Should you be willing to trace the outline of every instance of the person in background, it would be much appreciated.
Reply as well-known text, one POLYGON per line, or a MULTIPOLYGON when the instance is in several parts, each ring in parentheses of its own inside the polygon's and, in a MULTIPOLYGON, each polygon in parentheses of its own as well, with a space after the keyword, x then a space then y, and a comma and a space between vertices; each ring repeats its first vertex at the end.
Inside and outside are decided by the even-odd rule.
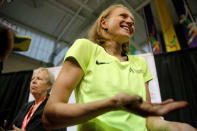
MULTIPOLYGON (((10 130, 15 131, 45 131, 45 129, 43 127, 42 120, 42 116, 43 110, 48 99, 49 95, 49 93, 53 85, 54 81, 54 76, 48 69, 44 68, 39 68, 34 71, 30 85, 30 91, 34 98, 34 101, 28 103, 23 107, 22 107, 14 120, 11 125, 12 127, 9 128, 10 130)), ((66 131, 66 129, 58 129, 58 131, 63 130, 61 131, 66 131)), ((4 125, 6 125, 6 120, 5 123, 4 125)))
POLYGON ((122 5, 113 5, 102 12, 101 14, 90 31, 89 39, 80 39, 76 40, 65 56, 64 63, 56 81, 51 95, 45 107, 43 114, 43 123, 46 129, 51 129, 65 127, 79 124, 77 129, 80 131, 145 131, 149 130, 158 131, 164 130, 169 131, 175 131, 180 130, 194 131, 194 128, 187 124, 162 120, 161 118, 156 116, 164 115, 176 110, 187 106, 187 102, 182 101, 176 102, 170 99, 159 104, 153 104, 152 105, 148 88, 148 83, 152 78, 150 71, 144 58, 137 56, 128 55, 129 49, 129 41, 134 33, 134 18, 127 8, 122 5), (76 104, 68 104, 69 98, 73 89, 75 92, 76 100, 76 104))
POLYGON ((3 4, 4 0, 0 0, 0 6, 3 4))
POLYGON ((0 74, 2 73, 3 67, 3 61, 7 59, 8 55, 12 52, 13 48, 14 40, 14 34, 12 30, 10 29, 0 29, 0 74))

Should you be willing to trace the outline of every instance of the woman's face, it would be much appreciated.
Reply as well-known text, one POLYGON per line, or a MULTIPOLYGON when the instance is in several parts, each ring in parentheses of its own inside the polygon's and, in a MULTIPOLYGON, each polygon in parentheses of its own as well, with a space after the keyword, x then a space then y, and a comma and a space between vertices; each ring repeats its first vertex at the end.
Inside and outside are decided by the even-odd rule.
POLYGON ((108 18, 104 19, 101 21, 101 25, 103 28, 107 28, 107 33, 112 37, 110 38, 116 41, 116 40, 121 42, 125 42, 129 40, 133 34, 135 29, 134 26, 134 19, 132 14, 126 9, 121 7, 118 7, 113 10, 108 18))
POLYGON ((32 77, 32 79, 30 85, 30 92, 34 95, 42 95, 46 93, 47 93, 47 92, 50 88, 50 87, 47 83, 46 76, 47 78, 47 72, 45 71, 41 71, 34 73, 32 77))

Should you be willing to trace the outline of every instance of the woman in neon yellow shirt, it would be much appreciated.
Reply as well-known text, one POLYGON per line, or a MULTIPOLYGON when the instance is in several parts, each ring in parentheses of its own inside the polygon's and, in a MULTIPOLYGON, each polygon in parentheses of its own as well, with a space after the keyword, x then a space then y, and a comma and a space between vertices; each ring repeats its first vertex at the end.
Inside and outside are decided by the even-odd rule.
POLYGON ((185 107, 188 103, 184 102, 175 102, 170 99, 160 104, 150 104, 150 95, 148 89, 148 82, 153 79, 145 60, 138 56, 127 55, 129 48, 129 40, 132 36, 134 32, 134 18, 127 8, 121 5, 114 5, 103 11, 92 28, 89 36, 90 40, 86 39, 80 39, 76 40, 65 56, 64 64, 55 83, 53 91, 46 106, 43 117, 43 121, 46 128, 50 129, 57 128, 79 124, 78 129, 80 131, 125 131, 129 130, 136 131, 145 131, 149 129, 158 130, 164 129, 180 128, 195 129, 186 124, 174 123, 162 120, 158 117, 147 117, 150 116, 157 116, 166 114, 177 109, 185 107), (76 104, 67 104, 70 95, 73 90, 75 91, 76 100, 76 104))

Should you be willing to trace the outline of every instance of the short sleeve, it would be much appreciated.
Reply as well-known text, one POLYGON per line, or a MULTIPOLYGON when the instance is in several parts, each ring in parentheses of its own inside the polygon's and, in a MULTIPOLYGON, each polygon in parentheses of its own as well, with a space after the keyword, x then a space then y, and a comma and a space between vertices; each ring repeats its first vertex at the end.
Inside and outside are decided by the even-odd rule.
POLYGON ((147 82, 153 79, 151 72, 145 59, 144 60, 144 64, 143 69, 144 67, 143 71, 144 70, 143 74, 144 82, 147 82))
POLYGON ((90 61, 93 51, 95 47, 95 44, 89 40, 87 39, 77 39, 67 52, 64 58, 64 62, 68 57, 73 57, 79 64, 83 71, 86 72, 86 70, 90 61))

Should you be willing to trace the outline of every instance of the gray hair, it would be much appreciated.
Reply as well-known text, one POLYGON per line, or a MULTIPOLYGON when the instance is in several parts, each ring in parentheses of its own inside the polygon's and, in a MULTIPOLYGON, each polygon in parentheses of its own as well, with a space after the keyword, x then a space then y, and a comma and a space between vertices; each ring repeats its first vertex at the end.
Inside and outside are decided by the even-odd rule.
POLYGON ((46 71, 47 73, 47 77, 46 78, 47 84, 51 86, 52 87, 54 83, 55 79, 55 78, 52 72, 51 72, 46 68, 41 67, 39 68, 35 70, 34 69, 34 74, 41 71, 46 71))

